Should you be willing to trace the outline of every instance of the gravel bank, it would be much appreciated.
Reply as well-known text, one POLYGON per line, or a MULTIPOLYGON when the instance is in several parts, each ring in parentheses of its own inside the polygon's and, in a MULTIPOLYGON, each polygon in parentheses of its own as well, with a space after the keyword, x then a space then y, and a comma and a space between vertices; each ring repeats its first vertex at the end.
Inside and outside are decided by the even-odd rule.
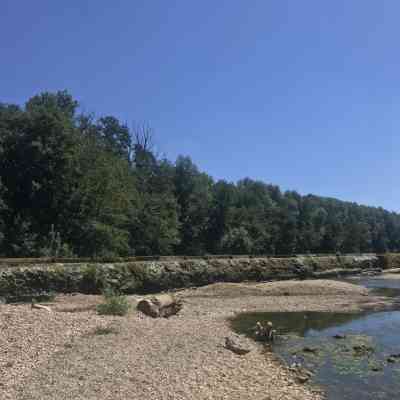
MULTIPOLYGON (((33 310, 27 305, 0 305, 0 398, 22 400, 79 399, 92 400, 121 399, 182 400, 186 399, 275 400, 320 400, 321 394, 310 386, 298 384, 288 370, 277 361, 271 353, 265 353, 262 347, 253 344, 254 350, 245 356, 239 356, 223 348, 225 337, 232 334, 227 319, 237 312, 255 310, 287 311, 304 310, 353 310, 366 299, 365 292, 353 285, 329 281, 303 281, 266 284, 230 286, 228 292, 221 284, 177 293, 184 300, 184 308, 180 314, 169 319, 155 320, 133 312, 126 317, 98 317, 93 309, 99 300, 98 296, 62 296, 50 307, 55 311, 33 310), (112 327, 112 333, 105 335, 96 334, 96 327, 112 327), (244 294, 249 286, 258 293, 244 294), (323 296, 324 289, 330 293, 323 296)), ((132 295, 131 299, 134 303, 138 299, 132 295)))
POLYGON ((283 281, 263 283, 218 283, 185 291, 186 297, 212 297, 216 296, 221 297, 258 296, 293 296, 322 295, 327 296, 332 295, 336 296, 343 295, 368 295, 368 289, 345 282, 330 280, 309 280, 299 281, 291 280, 289 281, 283 281))

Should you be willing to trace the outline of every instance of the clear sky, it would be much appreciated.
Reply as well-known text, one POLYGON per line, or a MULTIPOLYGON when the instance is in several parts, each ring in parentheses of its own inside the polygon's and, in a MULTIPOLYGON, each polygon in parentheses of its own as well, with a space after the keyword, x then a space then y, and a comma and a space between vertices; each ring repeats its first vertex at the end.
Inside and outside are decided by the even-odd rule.
POLYGON ((198 167, 214 177, 234 181, 247 176, 280 185, 284 190, 290 189, 374 205, 400 211, 400 137, 399 133, 400 73, 400 2, 396 0, 367 1, 363 0, 180 0, 72 0, 68 1, 42 0, 1 0, 0 17, 0 102, 22 103, 38 92, 66 89, 81 102, 83 109, 99 115, 113 114, 130 124, 134 121, 146 121, 154 128, 158 149, 172 160, 179 154, 190 155, 198 167))

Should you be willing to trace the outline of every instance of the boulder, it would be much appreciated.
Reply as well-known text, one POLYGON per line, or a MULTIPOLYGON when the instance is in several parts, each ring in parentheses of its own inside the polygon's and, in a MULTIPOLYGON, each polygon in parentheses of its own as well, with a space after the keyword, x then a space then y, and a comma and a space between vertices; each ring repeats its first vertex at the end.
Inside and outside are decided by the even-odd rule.
POLYGON ((248 353, 252 350, 251 347, 250 347, 242 342, 239 336, 235 335, 237 336, 226 337, 225 340, 225 348, 239 355, 244 355, 248 353))

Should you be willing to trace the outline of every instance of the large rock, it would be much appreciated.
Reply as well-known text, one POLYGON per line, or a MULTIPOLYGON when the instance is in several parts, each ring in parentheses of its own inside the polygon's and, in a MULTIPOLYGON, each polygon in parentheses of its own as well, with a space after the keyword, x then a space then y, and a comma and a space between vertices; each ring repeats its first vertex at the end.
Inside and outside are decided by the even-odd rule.
POLYGON ((253 349, 239 337, 241 336, 235 335, 231 335, 233 336, 227 337, 225 339, 225 348, 239 355, 244 355, 248 353, 253 349))

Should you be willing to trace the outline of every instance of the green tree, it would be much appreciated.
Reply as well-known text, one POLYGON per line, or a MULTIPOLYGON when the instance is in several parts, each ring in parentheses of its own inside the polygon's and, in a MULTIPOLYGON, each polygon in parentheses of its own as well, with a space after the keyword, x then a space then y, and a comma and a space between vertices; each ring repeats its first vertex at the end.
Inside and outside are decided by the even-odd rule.
POLYGON ((133 147, 133 169, 136 179, 139 196, 139 200, 136 218, 132 220, 130 229, 132 241, 132 246, 136 249, 136 253, 140 255, 164 255, 173 254, 180 241, 179 234, 178 205, 174 193, 174 167, 167 159, 158 159, 154 153, 152 133, 148 127, 144 126, 138 128, 133 134, 135 141, 133 147))
MULTIPOLYGON (((0 256, 5 254, 5 252, 3 248, 3 243, 5 235, 5 215, 6 207, 4 199, 5 191, 5 190, 0 178, 0 256)), ((1 149, 0 151, 0 156, 1 154, 1 149)))
POLYGON ((226 233, 223 237, 221 242, 221 246, 223 251, 228 254, 252 254, 253 250, 253 243, 248 231, 243 227, 233 228, 226 233))
POLYGON ((230 218, 232 214, 232 210, 235 206, 237 201, 237 189, 235 184, 221 180, 216 182, 212 187, 212 200, 210 208, 210 217, 208 227, 208 231, 206 235, 207 239, 207 251, 212 254, 218 253, 222 252, 221 243, 222 238, 229 228, 230 218))
POLYGON ((96 130, 100 138, 108 149, 125 160, 130 161, 132 144, 131 141, 131 136, 128 128, 125 124, 121 124, 118 119, 112 116, 107 116, 99 119, 97 123, 96 130))
MULTIPOLYGON (((58 226, 66 223, 63 212, 66 208, 71 190, 68 179, 70 164, 74 150, 74 126, 73 115, 76 105, 72 98, 64 92, 59 92, 55 94, 44 93, 34 97, 27 102, 24 110, 14 106, 3 106, 0 112, 0 135, 3 145, 3 156, 0 161, 1 178, 7 190, 6 201, 9 210, 6 225, 12 227, 19 222, 25 225, 24 230, 30 229, 39 238, 43 236, 49 231, 52 224, 58 226)), ((6 235, 6 243, 9 252, 13 253, 11 244, 19 238, 12 236, 18 233, 13 227, 6 235)))
POLYGON ((200 173, 189 157, 185 157, 179 156, 175 165, 175 194, 179 207, 179 217, 181 238, 181 242, 177 249, 180 254, 186 254, 195 255, 204 254, 206 250, 207 236, 209 229, 209 223, 212 200, 212 189, 213 181, 206 173, 200 173))
POLYGON ((148 165, 140 167, 135 172, 140 176, 144 171, 140 169, 145 167, 148 174, 147 178, 142 179, 142 184, 139 196, 140 200, 137 217, 132 223, 131 228, 132 242, 138 254, 145 255, 169 255, 174 253, 175 246, 179 244, 179 234, 178 205, 173 192, 173 167, 167 160, 163 160, 154 162, 151 172, 148 165))
POLYGON ((81 173, 77 180, 77 186, 74 192, 73 204, 76 211, 71 226, 69 237, 79 255, 100 256, 129 255, 134 251, 130 247, 130 236, 129 229, 132 219, 134 219, 138 202, 138 195, 133 174, 127 161, 108 150, 103 148, 101 144, 90 139, 81 143, 80 150, 77 157, 78 169, 81 173))

